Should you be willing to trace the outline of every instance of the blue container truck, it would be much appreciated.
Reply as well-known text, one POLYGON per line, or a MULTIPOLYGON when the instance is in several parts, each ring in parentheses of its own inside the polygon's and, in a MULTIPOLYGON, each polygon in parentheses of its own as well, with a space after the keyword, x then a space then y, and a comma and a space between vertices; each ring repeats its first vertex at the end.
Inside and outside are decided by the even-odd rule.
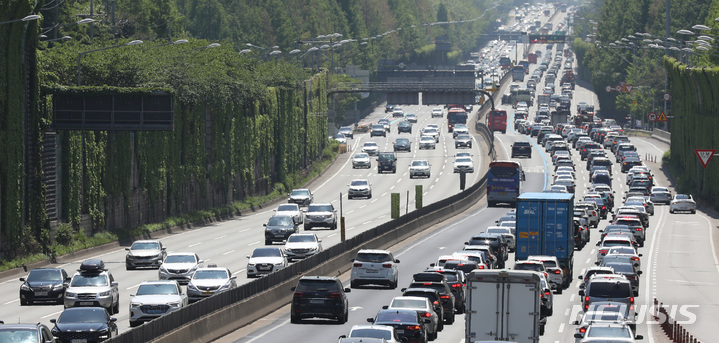
POLYGON ((516 243, 515 260, 525 260, 531 255, 543 255, 556 256, 561 268, 564 272, 563 287, 567 289, 573 277, 574 231, 573 213, 574 195, 570 193, 523 193, 517 199, 516 222, 516 243))

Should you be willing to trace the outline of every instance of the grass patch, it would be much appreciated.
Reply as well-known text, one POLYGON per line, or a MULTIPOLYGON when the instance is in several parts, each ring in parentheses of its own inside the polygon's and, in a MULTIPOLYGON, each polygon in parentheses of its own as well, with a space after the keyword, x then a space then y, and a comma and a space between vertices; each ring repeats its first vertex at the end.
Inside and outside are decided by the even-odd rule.
POLYGON ((81 250, 114 242, 124 239, 131 239, 170 228, 208 220, 224 215, 235 214, 242 211, 250 209, 286 196, 290 189, 300 187, 324 171, 337 157, 339 144, 333 139, 323 151, 321 158, 310 166, 309 170, 296 172, 288 176, 286 182, 276 184, 270 194, 263 196, 255 196, 220 207, 195 211, 177 216, 168 218, 161 222, 142 225, 138 227, 123 230, 119 232, 101 232, 89 237, 81 231, 67 233, 67 229, 57 228, 64 233, 62 245, 57 242, 49 248, 50 252, 47 254, 39 253, 27 255, 10 260, 0 261, 0 271, 7 270, 42 261, 52 261, 57 256, 70 254, 81 250))

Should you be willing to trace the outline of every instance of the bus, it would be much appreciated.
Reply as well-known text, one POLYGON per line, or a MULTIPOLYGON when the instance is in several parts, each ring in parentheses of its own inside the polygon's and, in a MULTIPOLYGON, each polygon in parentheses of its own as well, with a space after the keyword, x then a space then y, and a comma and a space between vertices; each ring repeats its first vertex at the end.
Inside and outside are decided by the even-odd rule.
POLYGON ((448 120, 448 132, 453 132, 453 129, 456 124, 467 124, 468 115, 466 111, 463 107, 451 107, 448 112, 447 116, 448 120))
POLYGON ((525 179, 525 175, 520 163, 515 161, 496 161, 490 163, 487 178, 487 199, 489 207, 497 207, 498 204, 506 204, 512 207, 516 206, 517 197, 521 194, 521 184, 525 179))
POLYGON ((507 123, 507 112, 504 110, 500 110, 496 109, 489 112, 487 116, 487 125, 490 131, 501 131, 503 134, 506 133, 507 123))
POLYGON ((500 62, 501 69, 506 70, 511 68, 512 64, 511 60, 507 55, 503 55, 500 57, 499 64, 500 62))

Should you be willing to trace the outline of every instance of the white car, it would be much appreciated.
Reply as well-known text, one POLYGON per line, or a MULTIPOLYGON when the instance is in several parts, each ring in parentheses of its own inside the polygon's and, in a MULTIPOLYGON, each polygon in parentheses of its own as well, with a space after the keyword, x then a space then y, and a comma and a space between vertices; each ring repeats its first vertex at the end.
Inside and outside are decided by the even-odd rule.
POLYGON ((410 179, 417 177, 425 177, 429 178, 431 173, 430 165, 427 160, 415 160, 410 164, 409 171, 409 175, 410 179))
POLYGON ((563 185, 558 185, 554 184, 549 186, 548 187, 547 189, 543 190, 543 193, 569 193, 567 187, 563 185))
POLYGON ((454 173, 458 173, 463 172, 468 173, 472 173, 474 172, 474 168, 472 159, 467 157, 458 157, 457 159, 456 157, 453 166, 454 173))
POLYGON ((278 247, 261 247, 255 249, 252 254, 247 256, 248 260, 246 272, 248 278, 255 277, 271 273, 286 267, 288 265, 288 261, 283 249, 278 247))
POLYGON ((187 296, 176 281, 166 280, 168 281, 145 281, 140 284, 135 295, 131 295, 129 311, 130 316, 129 321, 130 327, 134 327, 138 325, 187 306, 189 302, 187 296))
POLYGON ((643 339, 643 335, 635 335, 628 325, 616 323, 595 323, 588 326, 584 335, 576 333, 574 337, 578 339, 577 341, 582 343, 587 342, 614 342, 618 343, 629 342, 635 342, 635 339, 639 340, 643 339))
POLYGON ((347 140, 344 134, 340 133, 338 133, 332 138, 336 141, 341 144, 346 144, 347 142, 347 140))
POLYGON ((301 210, 298 204, 294 203, 288 203, 286 204, 280 204, 277 209, 274 210, 276 215, 286 215, 292 217, 294 222, 298 224, 302 224, 303 222, 304 213, 301 210))
POLYGON ((433 137, 429 136, 423 136, 420 138, 419 145, 419 149, 435 149, 436 147, 436 141, 433 137))
POLYGON ((379 153, 379 147, 377 143, 375 142, 365 142, 362 148, 362 152, 366 153, 369 155, 378 155, 379 153))
POLYGON ((203 266, 204 261, 199 259, 198 254, 187 252, 176 252, 174 253, 169 253, 163 262, 159 269, 158 276, 159 280, 176 280, 182 284, 187 284, 190 280, 192 275, 198 268, 203 266))
POLYGON ((372 198, 372 193, 371 184, 368 180, 364 179, 356 179, 351 181, 349 185, 348 195, 348 199, 352 199, 358 197, 372 198))
POLYGON ((696 213, 696 204, 691 195, 687 194, 676 194, 672 200, 669 207, 669 212, 674 213, 678 211, 687 211, 693 214, 696 213))
POLYGON ((352 162, 352 166, 354 169, 361 168, 365 168, 370 169, 371 167, 371 162, 369 154, 365 152, 360 152, 362 153, 356 153, 353 157, 352 162))
POLYGON ((386 285, 393 289, 397 288, 398 282, 398 265, 400 261, 394 258, 393 254, 389 251, 383 250, 364 249, 359 250, 355 258, 351 260, 352 264, 350 285, 353 289, 359 286, 368 284, 377 285, 386 285))
POLYGON ((541 255, 530 255, 526 260, 534 261, 538 261, 543 263, 546 271, 548 275, 548 280, 553 289, 559 294, 561 294, 563 289, 564 277, 564 272, 561 268, 559 264, 558 260, 556 256, 541 255))
POLYGON ((284 251, 288 261, 291 261, 305 258, 323 251, 322 241, 315 233, 295 233, 289 236, 285 244, 285 251, 284 251))
POLYGON ((190 301, 191 302, 203 299, 216 294, 236 288, 237 284, 236 280, 236 276, 233 275, 228 268, 218 267, 214 264, 210 264, 209 267, 199 268, 193 275, 187 286, 187 295, 190 301))
POLYGON ((436 140, 435 141, 437 144, 439 141, 439 130, 436 128, 430 127, 426 127, 422 129, 421 137, 422 136, 423 137, 427 136, 431 137, 436 140))
POLYGON ((489 226, 486 231, 488 233, 501 234, 508 243, 508 247, 510 252, 514 252, 516 248, 516 240, 515 236, 512 232, 512 230, 510 227, 494 226, 489 226))
POLYGON ((437 117, 443 117, 443 110, 440 108, 433 108, 431 114, 431 116, 432 118, 437 117))
MULTIPOLYGON (((403 342, 398 336, 394 327, 385 325, 354 325, 347 336, 342 335, 340 338, 380 338, 381 342, 394 343, 399 343, 403 342)), ((362 340, 354 340, 351 342, 362 342, 362 340)))

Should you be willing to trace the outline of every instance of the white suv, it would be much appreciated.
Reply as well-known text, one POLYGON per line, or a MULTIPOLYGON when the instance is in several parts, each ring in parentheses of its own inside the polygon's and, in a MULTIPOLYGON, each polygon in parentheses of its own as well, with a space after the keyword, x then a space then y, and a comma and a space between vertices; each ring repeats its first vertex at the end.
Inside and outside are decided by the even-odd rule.
POLYGON ((310 230, 314 227, 320 226, 324 227, 328 227, 333 230, 337 228, 337 219, 336 210, 331 203, 311 203, 305 213, 304 226, 304 230, 310 230))
POLYGON ((136 294, 132 296, 129 310, 130 314, 129 323, 132 328, 144 322, 149 321, 163 315, 180 309, 188 305, 188 298, 176 280, 166 280, 164 281, 146 281, 141 283, 138 288, 136 294))
POLYGON ((353 263, 351 273, 351 280, 350 284, 353 289, 364 284, 383 285, 387 285, 392 289, 396 289, 398 282, 398 266, 399 260, 395 259, 391 252, 384 250, 373 250, 368 249, 358 251, 356 258, 351 260, 353 263))

